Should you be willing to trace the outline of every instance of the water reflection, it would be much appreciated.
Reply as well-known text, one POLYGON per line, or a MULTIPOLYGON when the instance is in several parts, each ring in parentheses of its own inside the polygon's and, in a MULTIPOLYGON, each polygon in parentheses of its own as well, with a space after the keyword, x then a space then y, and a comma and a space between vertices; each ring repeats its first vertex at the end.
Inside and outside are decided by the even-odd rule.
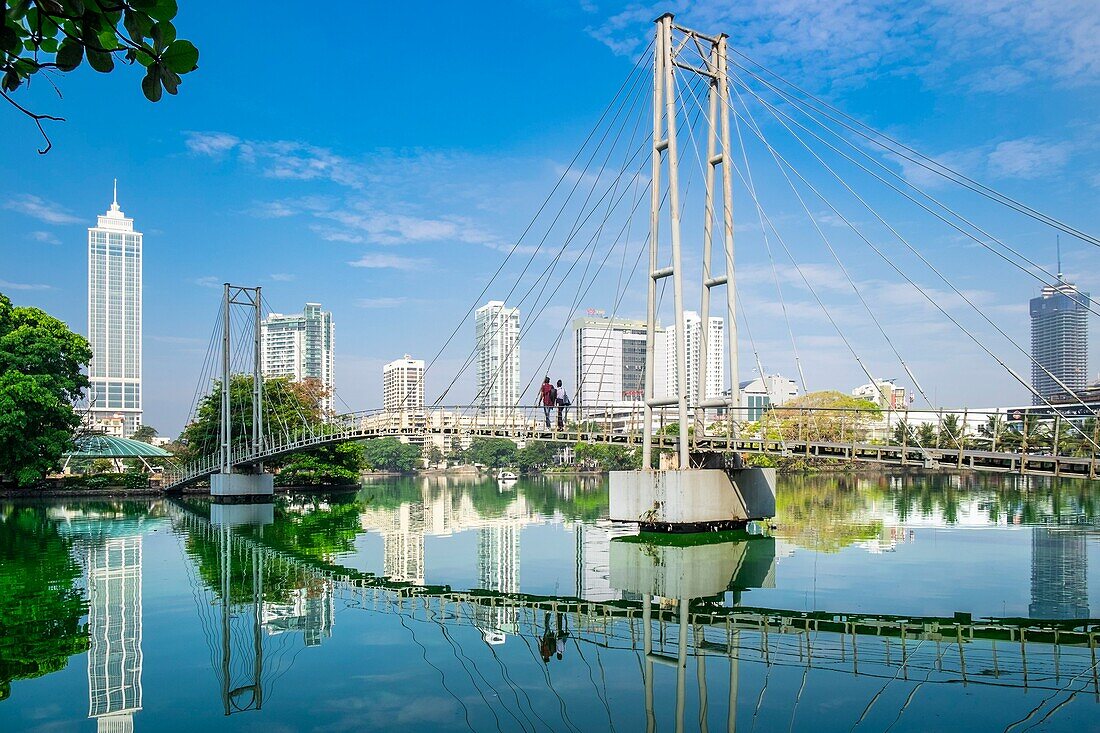
MULTIPOLYGON (((162 543, 160 560, 183 568, 195 606, 184 624, 206 643, 174 650, 182 664, 200 657, 216 686, 192 713, 197 720, 249 711, 282 717, 300 709, 299 725, 327 726, 330 696, 362 696, 362 689, 342 687, 344 674, 315 675, 348 664, 353 674, 372 674, 372 701, 392 694, 452 700, 457 712, 440 727, 680 729, 712 726, 826 730, 927 728, 923 723, 966 698, 973 707, 955 713, 980 728, 991 719, 1034 723, 1091 721, 1100 692, 1095 653, 1099 625, 1090 618, 1088 556, 1095 548, 1094 486, 1043 481, 1027 484, 941 477, 923 482, 904 477, 792 477, 780 488, 778 530, 676 538, 636 534, 632 528, 606 522, 606 486, 567 479, 523 481, 504 493, 494 483, 432 478, 385 481, 355 492, 281 496, 272 503, 226 506, 195 499, 153 505, 0 506, 0 693, 11 695, 11 683, 62 670, 70 656, 87 650, 88 714, 101 730, 131 731, 137 711, 155 726, 152 710, 179 692, 165 686, 142 688, 143 648, 175 643, 143 629, 143 604, 164 602, 149 594, 149 532, 170 527, 184 554, 162 543), (953 595, 923 615, 856 578, 816 574, 817 564, 844 569, 854 556, 869 576, 880 572, 900 588, 912 572, 949 575, 963 566, 957 557, 986 542, 1021 559, 1011 580, 1024 594, 1022 618, 977 618, 953 595), (842 585, 828 603, 790 601, 818 578, 842 585), (356 662, 370 650, 363 640, 393 645, 382 660, 356 662), (470 572, 455 577, 451 553, 466 548, 470 572), (550 557, 561 572, 550 584, 537 571, 550 557), (950 566, 928 549, 938 542, 957 558, 950 566), (867 596, 888 613, 858 612, 867 596), (315 699, 306 713, 298 687, 315 699), (807 580, 796 571, 811 564, 816 570, 807 580), (1017 690, 1042 690, 1041 698, 1027 698, 1017 690), (994 528, 994 533, 968 532, 967 527, 994 528)), ((0 706, 0 724, 24 709, 0 706)), ((379 727, 400 725, 396 718, 373 721, 379 727)))

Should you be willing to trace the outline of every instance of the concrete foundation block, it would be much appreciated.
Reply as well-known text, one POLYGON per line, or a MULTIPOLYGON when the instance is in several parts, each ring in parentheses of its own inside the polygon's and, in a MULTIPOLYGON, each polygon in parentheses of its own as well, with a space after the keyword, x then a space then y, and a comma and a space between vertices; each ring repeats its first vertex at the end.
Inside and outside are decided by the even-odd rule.
POLYGON ((256 526, 274 524, 274 504, 270 502, 250 502, 248 503, 213 503, 210 507, 210 516, 211 524, 218 526, 256 526))
POLYGON ((217 473, 210 476, 211 496, 221 497, 271 496, 274 492, 274 474, 241 474, 237 473, 229 474, 217 473))
POLYGON ((646 530, 688 532, 739 527, 750 521, 775 516, 775 469, 746 468, 732 470, 710 469, 618 471, 610 473, 610 518, 614 521, 637 522, 646 530))

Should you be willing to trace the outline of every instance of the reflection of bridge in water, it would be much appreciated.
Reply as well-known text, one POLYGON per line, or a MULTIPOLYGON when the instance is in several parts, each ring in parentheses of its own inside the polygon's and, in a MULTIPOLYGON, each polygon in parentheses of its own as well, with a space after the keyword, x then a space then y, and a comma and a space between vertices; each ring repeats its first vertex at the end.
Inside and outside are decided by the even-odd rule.
MULTIPOLYGON (((329 608, 338 598, 346 607, 400 614, 406 623, 476 627, 487 644, 504 643, 508 632, 536 643, 549 632, 551 619, 569 629, 567 640, 583 658, 583 648, 639 654, 650 723, 655 719, 654 687, 661 685, 660 667, 675 670, 678 721, 683 719, 690 666, 694 668, 700 710, 706 711, 708 669, 722 659, 728 667, 730 709, 735 711, 739 663, 762 664, 768 670, 783 668, 832 672, 888 681, 902 679, 921 685, 968 685, 1073 692, 1089 689, 1100 699, 1096 661, 1097 626, 1083 618, 1059 621, 1013 618, 930 617, 746 607, 738 605, 740 590, 774 586, 775 544, 770 537, 740 533, 713 533, 684 546, 675 536, 605 537, 610 586, 619 597, 601 600, 535 594, 495 588, 464 590, 378 576, 276 546, 262 530, 271 522, 270 505, 213 506, 213 518, 197 507, 177 501, 169 510, 173 523, 186 537, 220 538, 216 604, 228 596, 233 606, 221 628, 223 658, 213 661, 222 678, 227 713, 261 706, 265 686, 285 670, 285 657, 270 669, 264 661, 272 656, 265 646, 273 630, 263 610, 278 600, 273 592, 310 588, 315 608, 329 608), (244 670, 245 684, 229 683, 232 673, 244 670)), ((302 616, 305 634, 332 633, 332 611, 302 616)), ((500 557, 518 566, 518 525, 515 545, 500 557)))

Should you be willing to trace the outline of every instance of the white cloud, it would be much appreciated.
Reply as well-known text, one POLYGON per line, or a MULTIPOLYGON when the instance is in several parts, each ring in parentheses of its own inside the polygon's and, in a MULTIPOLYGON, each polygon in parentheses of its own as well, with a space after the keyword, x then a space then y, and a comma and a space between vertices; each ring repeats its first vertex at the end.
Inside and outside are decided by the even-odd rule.
POLYGON ((1025 179, 1032 179, 1056 173, 1067 163, 1072 147, 1066 143, 1046 141, 1031 137, 1001 142, 989 153, 988 162, 991 173, 998 176, 1025 179))
POLYGON ((66 224, 81 223, 82 219, 67 212, 58 204, 30 194, 23 194, 14 197, 5 204, 5 208, 21 213, 51 224, 66 224))
POLYGON ((55 245, 61 243, 60 239, 52 233, 47 231, 32 231, 29 236, 34 240, 42 243, 55 245))
POLYGON ((278 282, 288 282, 293 281, 297 278, 295 274, 287 273, 274 273, 269 276, 271 280, 278 282))
POLYGON ((204 276, 193 280, 194 284, 202 287, 215 288, 221 287, 223 285, 224 281, 217 276, 204 276))
POLYGON ((53 286, 45 284, 29 283, 20 283, 0 280, 0 288, 5 289, 12 290, 31 291, 48 290, 53 288, 53 286))
POLYGON ((373 253, 364 255, 357 260, 351 261, 348 264, 354 267, 381 269, 389 269, 410 270, 421 269, 429 264, 429 260, 386 254, 373 253))
POLYGON ((356 301, 356 305, 361 308, 370 309, 382 309, 393 308, 405 304, 410 300, 406 297, 378 297, 361 299, 356 301))
POLYGON ((222 157, 235 148, 240 145, 241 141, 238 137, 224 132, 185 132, 186 138, 185 143, 189 151, 196 154, 218 158, 222 157))

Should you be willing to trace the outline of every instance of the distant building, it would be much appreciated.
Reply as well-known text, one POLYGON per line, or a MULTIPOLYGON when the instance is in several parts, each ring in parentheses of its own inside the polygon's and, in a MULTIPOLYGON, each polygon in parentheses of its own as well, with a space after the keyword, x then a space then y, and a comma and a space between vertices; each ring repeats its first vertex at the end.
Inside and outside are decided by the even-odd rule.
MULTIPOLYGON (((701 397, 698 382, 702 326, 699 313, 687 310, 684 314, 686 337, 686 391, 689 408, 693 408, 701 400, 721 397, 725 378, 726 354, 724 335, 724 318, 710 316, 708 325, 707 352, 708 367, 707 382, 701 397)), ((666 395, 676 396, 681 393, 676 367, 676 326, 671 326, 665 330, 665 357, 666 395)))
POLYGON ((407 353, 403 358, 390 362, 383 367, 383 407, 386 412, 406 411, 420 413, 424 408, 424 378, 425 364, 423 360, 412 359, 407 353))
POLYGON ((1031 601, 1029 605, 1030 618, 1055 619, 1085 619, 1090 617, 1088 593, 1086 532, 1081 527, 1063 526, 1032 527, 1031 586, 1031 601))
MULTIPOLYGON (((574 347, 573 404, 579 408, 607 407, 618 404, 644 401, 647 322, 631 320, 590 316, 574 319, 573 324, 574 347)), ((664 330, 657 328, 655 347, 655 394, 664 395, 664 330)))
POLYGON ((739 383, 740 401, 741 411, 738 417, 752 422, 760 420, 767 408, 772 405, 779 406, 798 396, 798 387, 794 380, 783 377, 778 374, 774 374, 739 383))
POLYGON ((87 420, 95 431, 105 429, 99 422, 121 415, 123 419, 122 437, 130 437, 142 423, 142 233, 134 230, 133 219, 126 217, 117 204, 117 182, 114 199, 107 213, 98 217, 97 225, 88 229, 88 337, 93 356, 89 366, 89 411, 87 420))
POLYGON ((318 380, 327 392, 321 402, 322 413, 327 415, 333 413, 334 371, 334 325, 331 312, 323 311, 319 303, 307 303, 302 313, 289 315, 271 312, 261 325, 262 343, 262 361, 261 366, 264 377, 287 377, 295 381, 310 379, 318 380))
POLYGON ((872 402, 882 408, 890 410, 899 410, 907 408, 906 392, 905 388, 897 386, 893 380, 876 379, 873 383, 864 384, 850 391, 851 396, 872 402))
POLYGON ((1043 287, 1041 295, 1030 300, 1031 332, 1031 354, 1032 358, 1031 383, 1038 395, 1033 395, 1032 404, 1039 405, 1068 390, 1074 392, 1085 388, 1087 379, 1088 319, 1089 293, 1080 291, 1075 285, 1065 282, 1060 272, 1057 285, 1043 287), (1059 385, 1058 380, 1066 387, 1059 385))
POLYGON ((507 307, 502 301, 490 301, 475 311, 475 351, 477 390, 475 401, 479 409, 479 414, 498 420, 505 420, 514 413, 520 398, 520 356, 519 337, 520 331, 519 308, 507 307))

